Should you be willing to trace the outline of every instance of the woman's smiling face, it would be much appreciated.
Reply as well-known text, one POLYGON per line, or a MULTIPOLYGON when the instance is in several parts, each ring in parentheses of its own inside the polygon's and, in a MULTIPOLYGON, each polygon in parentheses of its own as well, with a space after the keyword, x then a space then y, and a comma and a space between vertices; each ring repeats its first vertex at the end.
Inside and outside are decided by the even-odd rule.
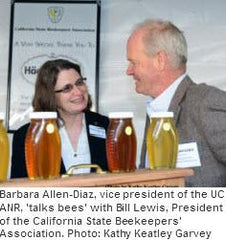
POLYGON ((57 109, 59 112, 61 116, 71 114, 77 114, 81 112, 87 107, 88 99, 88 91, 87 87, 85 83, 77 85, 75 84, 77 80, 81 78, 80 74, 73 69, 71 69, 65 70, 67 69, 63 70, 59 73, 55 87, 55 91, 63 89, 73 86, 70 91, 65 91, 57 92, 55 93, 56 99, 57 109))

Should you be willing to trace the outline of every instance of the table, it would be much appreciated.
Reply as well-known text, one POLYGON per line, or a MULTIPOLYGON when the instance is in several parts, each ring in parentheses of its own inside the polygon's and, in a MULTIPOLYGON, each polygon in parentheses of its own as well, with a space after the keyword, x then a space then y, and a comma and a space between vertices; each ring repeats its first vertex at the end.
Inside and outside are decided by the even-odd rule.
POLYGON ((126 187, 131 186, 137 187, 136 186, 142 187, 151 186, 157 186, 155 187, 164 186, 181 187, 185 186, 185 178, 193 175, 194 173, 192 169, 188 168, 176 168, 178 169, 164 170, 160 170, 140 169, 133 172, 121 173, 108 173, 100 174, 96 173, 84 174, 80 174, 63 178, 61 177, 55 179, 41 180, 29 180, 28 178, 12 179, 6 182, 1 182, 0 187, 107 187, 122 186, 126 187))

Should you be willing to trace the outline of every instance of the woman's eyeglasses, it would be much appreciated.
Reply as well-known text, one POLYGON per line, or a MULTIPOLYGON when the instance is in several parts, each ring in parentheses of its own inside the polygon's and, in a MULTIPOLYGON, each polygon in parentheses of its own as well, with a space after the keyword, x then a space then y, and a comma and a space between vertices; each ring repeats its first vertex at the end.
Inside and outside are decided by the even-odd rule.
POLYGON ((81 87, 85 85, 86 78, 82 77, 78 79, 77 79, 75 83, 73 84, 67 84, 61 89, 53 91, 56 93, 62 93, 60 92, 64 93, 68 93, 72 91, 74 87, 74 86, 79 87, 81 87))

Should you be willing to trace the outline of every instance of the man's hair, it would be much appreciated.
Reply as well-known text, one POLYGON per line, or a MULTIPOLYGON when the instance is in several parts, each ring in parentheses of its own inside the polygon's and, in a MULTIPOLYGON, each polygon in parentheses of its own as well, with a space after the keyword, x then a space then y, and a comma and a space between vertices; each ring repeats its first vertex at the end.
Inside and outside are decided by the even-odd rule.
POLYGON ((158 20, 152 19, 148 19, 136 25, 134 29, 135 30, 141 29, 144 30, 143 40, 145 47, 146 54, 153 56, 159 51, 162 50, 166 53, 173 67, 179 68, 186 65, 187 59, 187 44, 183 32, 178 29, 174 24, 168 21, 158 20))

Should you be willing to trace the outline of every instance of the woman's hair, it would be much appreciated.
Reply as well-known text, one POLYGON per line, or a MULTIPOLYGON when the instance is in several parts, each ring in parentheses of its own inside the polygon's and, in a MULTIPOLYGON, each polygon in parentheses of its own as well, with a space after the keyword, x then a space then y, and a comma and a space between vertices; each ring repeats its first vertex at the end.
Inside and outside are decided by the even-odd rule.
MULTIPOLYGON (((81 70, 79 65, 64 59, 58 59, 54 60, 51 60, 44 63, 39 70, 38 73, 35 86, 35 91, 33 99, 32 104, 34 111, 57 111, 57 108, 55 94, 54 90, 57 80, 59 73, 63 70, 73 69, 77 72, 78 72, 81 77, 81 70)), ((84 109, 84 111, 89 110, 91 109, 92 103, 91 97, 89 93, 88 99, 88 103, 86 109, 84 109)))
POLYGON ((186 65, 187 59, 187 44, 183 32, 178 29, 174 24, 168 21, 148 19, 141 23, 136 25, 135 29, 144 29, 143 41, 145 45, 145 49, 146 53, 153 56, 159 51, 161 50, 165 51, 169 58, 172 64, 175 68, 179 68, 186 65))

